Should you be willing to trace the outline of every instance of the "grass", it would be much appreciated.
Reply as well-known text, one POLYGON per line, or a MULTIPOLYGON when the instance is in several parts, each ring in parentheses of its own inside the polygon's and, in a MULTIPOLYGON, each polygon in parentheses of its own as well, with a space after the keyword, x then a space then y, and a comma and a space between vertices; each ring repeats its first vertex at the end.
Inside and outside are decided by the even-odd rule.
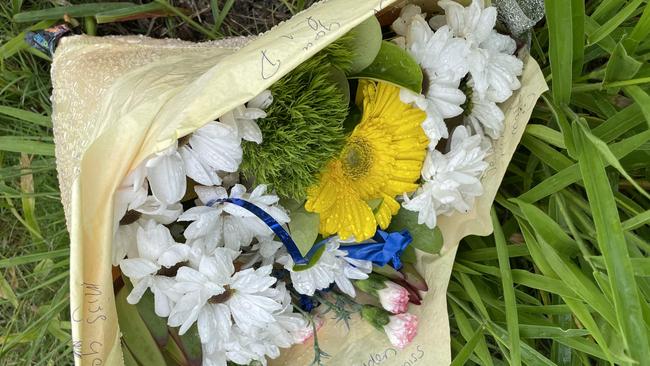
MULTIPOLYGON (((538 60, 552 89, 539 101, 501 187, 493 211, 495 236, 466 238, 461 244, 448 291, 454 364, 501 365, 646 365, 650 364, 649 330, 650 326, 650 202, 647 191, 650 187, 650 64, 650 5, 642 0, 546 1, 547 20, 536 27, 532 35, 532 55, 538 60)), ((50 123, 48 62, 44 57, 21 46, 19 33, 38 22, 12 23, 12 15, 26 9, 50 8, 48 0, 0 2, 0 360, 3 365, 42 364, 72 364, 67 305, 67 234, 58 195, 50 123)), ((258 33, 306 5, 299 1, 204 1, 173 3, 191 9, 180 16, 96 25, 98 35, 136 33, 199 40, 230 34, 258 33)), ((89 22, 86 29, 93 31, 95 25, 89 22)))

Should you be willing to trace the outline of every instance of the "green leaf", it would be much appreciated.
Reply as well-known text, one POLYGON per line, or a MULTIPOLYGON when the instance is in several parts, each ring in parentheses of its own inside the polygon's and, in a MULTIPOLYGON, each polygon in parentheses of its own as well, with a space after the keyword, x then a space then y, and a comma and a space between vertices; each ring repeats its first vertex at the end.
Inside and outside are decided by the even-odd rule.
POLYGON ((559 327, 525 324, 520 324, 519 328, 522 338, 533 339, 549 339, 579 337, 588 336, 590 332, 584 329, 563 329, 559 327))
POLYGON ((588 44, 593 44, 598 42, 604 38, 609 35, 623 23, 626 19, 632 15, 639 5, 643 3, 643 0, 634 0, 629 3, 622 9, 619 11, 606 22, 589 35, 588 40, 588 44))
POLYGON ((0 274, 0 299, 4 299, 8 301, 14 308, 18 308, 18 300, 15 293, 10 284, 6 280, 2 274, 0 274))
POLYGON ((572 257, 577 254, 579 250, 577 245, 574 240, 569 237, 561 226, 541 210, 533 205, 529 204, 517 199, 511 200, 518 204, 522 212, 531 226, 540 238, 553 247, 564 256, 572 257))
POLYGON ((142 319, 159 346, 163 346, 167 344, 169 335, 166 320, 155 313, 154 295, 150 291, 146 291, 139 302, 135 305, 142 319))
MULTIPOLYGON (((535 202, 572 184, 580 181, 581 177, 579 166, 575 164, 564 169, 552 176, 548 178, 520 196, 519 199, 529 203, 535 202)), ((611 145, 611 150, 617 159, 624 157, 637 149, 650 139, 650 129, 611 145)))
POLYGON ((202 358, 202 348, 197 326, 196 323, 190 327, 186 333, 182 335, 178 335, 177 330, 169 330, 172 336, 180 348, 182 349, 185 356, 189 362, 189 365, 200 365, 202 358))
POLYGON ((141 365, 164 365, 165 361, 159 348, 135 306, 128 303, 126 299, 131 289, 126 283, 116 295, 115 299, 119 325, 123 340, 133 356, 141 365))
POLYGON ((566 149, 566 147, 562 133, 558 132, 558 131, 543 125, 537 124, 528 124, 525 129, 525 133, 529 135, 534 136, 543 141, 551 145, 558 147, 562 149, 566 149))
POLYGON ((650 199, 650 195, 627 173, 619 161, 614 155, 608 146, 601 140, 594 136, 591 132, 584 130, 584 133, 587 138, 593 145, 607 163, 613 167, 631 183, 641 194, 650 199))
POLYGON ((564 111, 559 108, 553 101, 546 97, 546 93, 542 95, 542 98, 549 108, 561 131, 563 139, 563 144, 564 144, 568 154, 570 157, 575 159, 575 150, 571 128, 568 121, 564 111))
MULTIPOLYGON (((484 261, 492 261, 497 259, 498 257, 497 251, 495 247, 491 247, 487 248, 482 248, 470 250, 458 251, 457 258, 466 260, 471 261, 479 262, 484 261)), ((507 246, 509 258, 517 257, 528 256, 529 252, 526 246, 518 244, 515 244, 507 246)))
POLYGON ((623 134, 639 125, 645 121, 641 107, 637 104, 633 104, 623 109, 592 130, 592 133, 607 143, 612 141, 623 134))
POLYGON ((628 94, 636 103, 641 109, 641 112, 650 127, 650 95, 640 87, 635 85, 631 85, 623 88, 626 94, 628 94))
POLYGON ((640 18, 629 35, 624 41, 624 44, 626 48, 630 53, 634 53, 639 43, 647 39, 647 38, 650 33, 650 4, 646 3, 644 10, 640 18))
POLYGON ((524 135, 520 143, 528 149, 547 165, 557 171, 561 170, 573 165, 573 161, 569 158, 546 143, 530 135, 524 135))
POLYGON ((480 327, 470 336, 467 342, 454 358, 450 366, 460 366, 465 365, 467 361, 474 351, 479 343, 480 340, 483 339, 483 329, 484 328, 480 327))
POLYGON ((292 238, 298 247, 303 256, 307 254, 314 244, 319 233, 319 222, 320 224, 319 214, 306 211, 302 205, 298 208, 290 211, 290 215, 289 230, 292 238))
MULTIPOLYGON (((470 343, 473 338, 473 327, 463 311, 461 310, 459 306, 452 302, 448 303, 451 306, 456 324, 465 340, 470 343)), ((488 366, 492 366, 493 364, 484 336, 479 338, 477 345, 472 349, 480 359, 482 365, 488 366)), ((454 360, 459 359, 458 354, 454 360)))
MULTIPOLYGON (((641 277, 650 277, 650 258, 630 258, 631 262, 635 275, 641 277)), ((600 269, 606 269, 604 260, 602 256, 593 256, 589 258, 596 267, 600 269)))
POLYGON ((573 47, 572 6, 572 1, 567 0, 563 1, 545 0, 545 10, 549 36, 549 57, 551 62, 552 84, 552 92, 555 103, 561 106, 569 103, 571 94, 572 78, 572 68, 567 66, 572 65, 574 45, 573 47))
POLYGON ((572 32, 573 38, 573 62, 572 60, 573 77, 578 77, 582 74, 582 70, 584 65, 584 52, 585 34, 584 30, 585 6, 584 0, 571 0, 572 20, 572 24, 573 28, 572 32))
POLYGON ((625 231, 633 230, 650 223, 650 210, 647 210, 638 214, 622 223, 622 226, 625 231))
POLYGON ((0 136, 0 151, 7 151, 41 155, 54 156, 54 144, 38 141, 21 136, 0 136))
POLYGON ((0 106, 0 114, 1 114, 38 125, 46 127, 51 127, 52 125, 50 117, 46 116, 36 113, 17 108, 5 106, 0 106))
POLYGON ((302 271, 306 270, 314 266, 320 259, 326 248, 326 246, 322 245, 315 251, 314 255, 310 258, 309 257, 309 262, 305 264, 294 264, 293 269, 294 272, 302 271))
POLYGON ((443 243, 442 233, 438 227, 431 229, 422 224, 418 224, 418 213, 404 209, 401 209, 396 216, 393 217, 388 230, 391 231, 399 231, 405 229, 409 231, 413 239, 411 246, 427 253, 434 254, 439 253, 443 243))
POLYGON ((132 354, 128 348, 123 342, 122 345, 122 351, 124 359, 124 366, 139 366, 137 362, 132 354))
POLYGON ((68 256, 70 252, 69 248, 65 248, 57 250, 39 253, 28 254, 11 258, 0 259, 0 269, 10 267, 36 262, 46 259, 51 258, 55 258, 68 256))
POLYGON ((61 19, 66 15, 73 17, 80 17, 93 16, 99 13, 136 6, 135 4, 127 2, 108 2, 104 3, 95 3, 55 7, 47 9, 23 12, 14 15, 13 20, 18 23, 31 22, 52 19, 52 20, 61 19))
POLYGON ((358 73, 348 76, 354 79, 369 79, 387 82, 410 90, 417 93, 422 91, 423 74, 421 69, 417 62, 404 50, 398 46, 388 41, 382 41, 381 47, 375 59, 369 66, 358 73))
POLYGON ((579 163, 597 234, 597 242, 604 258, 613 295, 615 308, 622 335, 629 353, 640 365, 650 365, 650 349, 648 341, 648 334, 645 328, 638 326, 644 323, 637 286, 630 258, 626 248, 625 239, 613 194, 607 178, 604 165, 595 147, 588 142, 583 126, 576 124, 574 130, 579 156, 579 163))
POLYGON ((521 365, 521 354, 519 332, 519 324, 511 270, 506 242, 501 226, 496 215, 496 211, 492 207, 491 214, 492 223, 494 230, 494 237, 497 249, 499 266, 501 273, 502 286, 505 305, 507 326, 508 332, 510 336, 510 365, 521 365))
POLYGON ((413 263, 413 264, 417 262, 417 255, 414 247, 413 247, 409 245, 403 252, 400 259, 405 263, 413 263))
POLYGON ((382 45, 382 35, 380 23, 375 16, 371 16, 350 31, 351 38, 349 42, 349 47, 355 53, 350 68, 349 74, 355 74, 360 72, 372 64, 379 52, 382 45))
POLYGON ((100 12, 94 15, 97 23, 98 24, 109 23, 126 21, 146 18, 175 15, 175 14, 160 4, 156 3, 147 3, 147 4, 124 7, 120 7, 112 10, 100 12))
POLYGON ((635 76, 642 65, 643 64, 627 54, 627 51, 620 41, 616 46, 607 64, 604 81, 602 82, 607 83, 615 81, 627 80, 632 78, 635 76))
POLYGON ((332 66, 330 69, 329 76, 330 80, 333 81, 338 88, 341 94, 345 99, 345 104, 350 104, 350 86, 347 78, 344 72, 340 69, 336 67, 332 66))
POLYGON ((214 32, 220 32, 222 24, 228 14, 231 10, 234 4, 235 0, 226 0, 225 3, 220 10, 218 4, 217 5, 218 0, 210 0, 211 4, 211 8, 213 16, 214 22, 214 32))

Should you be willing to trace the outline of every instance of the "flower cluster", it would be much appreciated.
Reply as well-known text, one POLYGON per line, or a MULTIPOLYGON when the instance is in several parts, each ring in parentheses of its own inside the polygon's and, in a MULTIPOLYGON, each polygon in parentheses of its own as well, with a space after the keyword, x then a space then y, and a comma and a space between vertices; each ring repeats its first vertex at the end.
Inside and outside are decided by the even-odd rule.
POLYGON ((494 7, 484 7, 482 0, 475 0, 466 8, 454 1, 442 0, 437 3, 445 11, 445 15, 432 16, 428 22, 418 6, 408 5, 402 9, 400 16, 393 24, 394 32, 403 37, 398 40, 421 66, 425 80, 422 95, 405 90, 401 94, 402 100, 417 106, 426 112, 427 117, 422 126, 430 140, 429 150, 422 171, 422 184, 411 199, 405 196, 404 208, 419 212, 419 223, 432 228, 436 225, 436 216, 443 214, 448 215, 455 211, 467 212, 471 209, 474 197, 480 196, 483 190, 479 179, 489 164, 484 161, 491 144, 491 139, 496 139, 503 133, 505 116, 497 104, 506 101, 520 85, 518 77, 522 72, 523 64, 514 54, 517 44, 509 36, 500 34, 494 29, 497 13, 494 7), (448 139, 449 133, 445 119, 462 116, 467 129, 462 126, 457 127, 451 139, 448 153, 444 154, 435 149, 441 139, 448 139))
POLYGON ((317 361, 324 352, 318 348, 317 331, 328 313, 349 325, 353 314, 385 334, 393 346, 402 349, 412 342, 417 333, 418 317, 410 311, 410 304, 420 305, 428 286, 417 270, 416 256, 400 257, 414 238, 407 228, 391 231, 391 221, 401 208, 417 212, 419 225, 435 228, 438 216, 471 211, 475 199, 483 194, 482 180, 493 141, 504 132, 504 115, 499 107, 518 87, 523 63, 514 56, 516 42, 495 31, 496 9, 475 0, 467 8, 448 0, 438 2, 445 14, 427 19, 418 6, 407 5, 393 24, 399 46, 382 40, 380 25, 358 27, 377 31, 362 41, 377 40, 377 47, 365 47, 363 52, 378 52, 355 59, 353 31, 300 66, 258 96, 175 142, 172 146, 149 157, 125 177, 114 195, 114 233, 112 260, 133 287, 126 300, 135 305, 145 296, 153 296, 154 312, 183 336, 195 326, 201 343, 204 364, 215 366, 261 364, 279 356, 280 350, 313 338, 317 361), (380 76, 362 80, 332 60, 337 55, 350 62, 364 62, 375 71, 401 64, 410 75, 403 80, 380 76))

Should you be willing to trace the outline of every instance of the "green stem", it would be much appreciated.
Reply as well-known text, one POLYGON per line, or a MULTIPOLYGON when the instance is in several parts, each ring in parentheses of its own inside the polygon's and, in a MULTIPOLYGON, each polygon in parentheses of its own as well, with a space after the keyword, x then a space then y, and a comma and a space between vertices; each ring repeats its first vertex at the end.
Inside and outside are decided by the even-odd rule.
POLYGON ((196 30, 211 39, 215 39, 218 37, 214 33, 202 26, 198 23, 193 20, 177 8, 171 5, 165 0, 153 0, 159 4, 185 21, 189 25, 196 30))
POLYGON ((84 18, 84 22, 85 30, 87 35, 94 36, 96 35, 96 31, 97 25, 95 18, 92 16, 88 16, 84 18))

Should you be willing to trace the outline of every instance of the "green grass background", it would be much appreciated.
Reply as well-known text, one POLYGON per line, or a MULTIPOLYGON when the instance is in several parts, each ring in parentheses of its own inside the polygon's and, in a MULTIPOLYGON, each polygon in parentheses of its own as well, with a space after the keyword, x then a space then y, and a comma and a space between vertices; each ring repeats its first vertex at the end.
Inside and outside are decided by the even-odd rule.
MULTIPOLYGON (((650 199, 647 191, 650 187, 650 39, 650 7, 646 0, 546 0, 546 18, 533 31, 531 52, 540 64, 552 89, 540 99, 501 187, 492 214, 496 232, 490 237, 468 237, 461 245, 448 292, 454 365, 650 365, 650 199)), ((14 16, 26 10, 45 9, 68 4, 65 0, 0 1, 0 365, 55 365, 72 363, 68 299, 68 239, 58 193, 51 125, 49 61, 44 54, 28 49, 22 41, 24 30, 42 28, 56 21, 26 17, 15 23, 14 16)), ((307 5, 301 0, 270 1, 232 0, 174 1, 156 0, 156 8, 172 15, 168 17, 97 25, 92 10, 75 19, 88 34, 142 34, 198 40, 217 38, 226 35, 259 33, 307 5)))

